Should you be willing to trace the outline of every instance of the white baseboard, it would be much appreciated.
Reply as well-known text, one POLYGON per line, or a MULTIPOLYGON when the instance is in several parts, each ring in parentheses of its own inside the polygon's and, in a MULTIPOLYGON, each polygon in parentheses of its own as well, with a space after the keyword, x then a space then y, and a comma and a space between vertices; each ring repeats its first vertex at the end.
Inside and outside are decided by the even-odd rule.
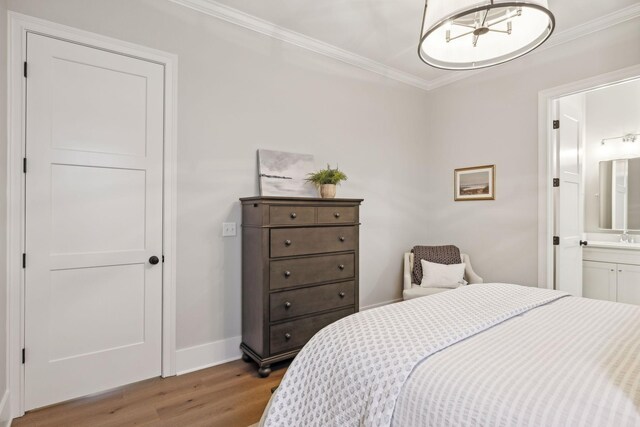
POLYGON ((360 307, 360 311, 368 310, 390 304, 402 301, 402 298, 397 298, 399 299, 390 300, 366 306, 364 306, 360 307))
POLYGON ((239 346, 241 342, 241 336, 237 336, 221 340, 187 348, 177 350, 176 355, 176 369, 177 375, 183 374, 218 365, 239 359, 241 356, 239 346))
POLYGON ((3 395, 0 401, 0 427, 8 427, 11 425, 10 406, 9 396, 9 392, 10 391, 6 390, 3 395))
MULTIPOLYGON (((242 356, 239 347, 241 340, 241 336, 237 336, 221 340, 187 348, 177 350, 176 355, 176 369, 177 375, 185 374, 232 361, 237 360, 242 356)), ((395 299, 366 306, 360 308, 362 311, 401 301, 401 299, 395 299)), ((3 427, 0 423, 0 427, 3 427)))

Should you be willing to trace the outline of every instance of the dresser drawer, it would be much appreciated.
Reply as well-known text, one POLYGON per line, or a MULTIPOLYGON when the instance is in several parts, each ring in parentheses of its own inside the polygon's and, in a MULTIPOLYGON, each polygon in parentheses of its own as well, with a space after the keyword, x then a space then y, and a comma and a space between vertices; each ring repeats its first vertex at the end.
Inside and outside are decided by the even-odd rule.
POLYGON ((316 227, 314 228, 303 228, 275 229, 271 230, 270 249, 271 257, 279 257, 320 253, 354 250, 356 246, 356 227, 316 227))
POLYGON ((352 223, 356 222, 356 207, 317 207, 317 222, 322 224, 341 223, 352 223))
POLYGON ((270 321, 276 321, 346 306, 354 305, 355 296, 355 283, 352 281, 347 282, 330 284, 313 287, 270 294, 270 321))
POLYGON ((337 311, 275 325, 270 327, 270 350, 271 354, 283 352, 296 349, 302 347, 318 331, 328 325, 355 312, 352 308, 337 311))
POLYGON ((270 261, 270 289, 280 289, 315 283, 335 281, 354 277, 355 269, 355 256, 352 254, 317 256, 316 257, 282 260, 270 261))
POLYGON ((300 224, 311 224, 315 223, 315 207, 293 206, 270 206, 269 210, 270 224, 280 225, 291 224, 291 225, 300 224))

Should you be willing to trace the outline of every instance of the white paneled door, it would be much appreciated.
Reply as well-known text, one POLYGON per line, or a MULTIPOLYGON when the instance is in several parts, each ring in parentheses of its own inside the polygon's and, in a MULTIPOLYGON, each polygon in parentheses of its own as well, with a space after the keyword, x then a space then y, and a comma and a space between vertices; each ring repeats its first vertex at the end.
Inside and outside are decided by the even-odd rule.
POLYGON ((162 281, 162 214, 164 69, 162 65, 36 34, 27 35, 26 180, 25 365, 25 408, 31 409, 161 375, 162 281))
POLYGON ((558 155, 558 174, 560 183, 558 199, 559 206, 557 224, 557 230, 559 241, 556 252, 556 289, 568 292, 575 296, 582 296, 582 251, 581 240, 583 231, 582 216, 583 207, 582 198, 582 171, 581 122, 583 118, 583 109, 582 98, 574 96, 561 99, 558 104, 559 114, 558 155))

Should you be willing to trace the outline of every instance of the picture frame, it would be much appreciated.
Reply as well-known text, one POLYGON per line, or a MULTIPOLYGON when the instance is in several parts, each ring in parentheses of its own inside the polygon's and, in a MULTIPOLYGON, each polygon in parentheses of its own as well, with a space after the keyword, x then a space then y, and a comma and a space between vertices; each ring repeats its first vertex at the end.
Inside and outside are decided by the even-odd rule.
POLYGON ((495 165, 486 165, 482 166, 478 166, 454 169, 454 201, 461 201, 495 200, 495 177, 496 169, 495 165))

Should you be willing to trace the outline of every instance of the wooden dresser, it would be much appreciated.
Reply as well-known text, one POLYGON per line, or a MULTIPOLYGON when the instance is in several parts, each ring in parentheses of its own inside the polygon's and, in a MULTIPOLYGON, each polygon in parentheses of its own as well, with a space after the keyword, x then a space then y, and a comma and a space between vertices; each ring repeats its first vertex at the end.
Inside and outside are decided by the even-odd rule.
POLYGON ((243 361, 255 360, 259 366, 259 374, 264 377, 270 375, 272 363, 294 357, 306 342, 318 331, 332 322, 358 311, 359 206, 363 199, 331 199, 264 197, 241 198, 242 205, 242 343, 243 361))

